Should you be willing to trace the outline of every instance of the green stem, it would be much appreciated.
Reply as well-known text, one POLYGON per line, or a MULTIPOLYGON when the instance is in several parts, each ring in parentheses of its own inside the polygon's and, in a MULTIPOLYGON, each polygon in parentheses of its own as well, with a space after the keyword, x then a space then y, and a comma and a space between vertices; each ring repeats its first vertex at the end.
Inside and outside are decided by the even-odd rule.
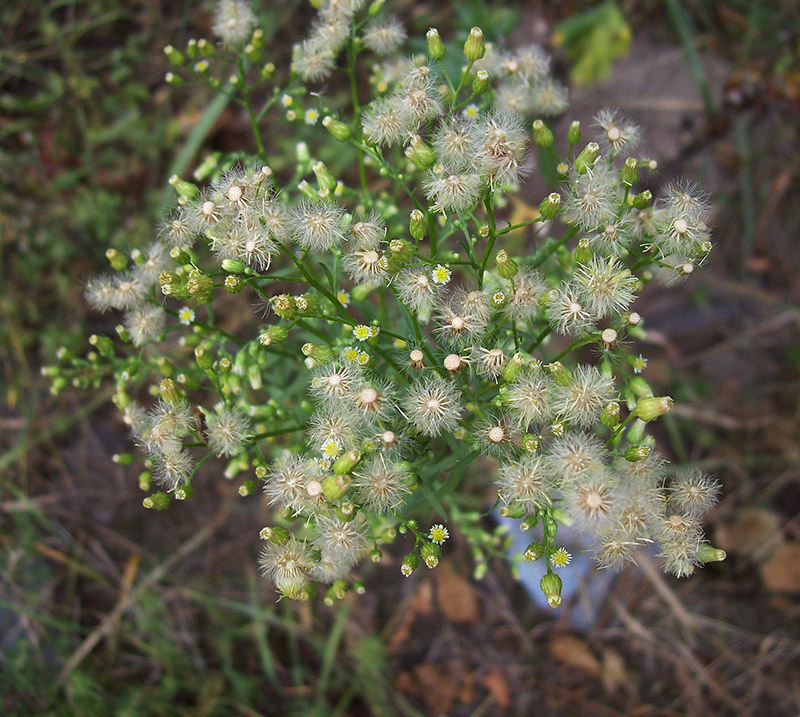
POLYGON ((489 219, 489 240, 483 254, 482 259, 477 274, 477 282, 479 290, 483 288, 483 280, 486 267, 492 250, 496 241, 498 234, 494 215, 493 211, 491 194, 487 193, 484 198, 483 202, 489 219))

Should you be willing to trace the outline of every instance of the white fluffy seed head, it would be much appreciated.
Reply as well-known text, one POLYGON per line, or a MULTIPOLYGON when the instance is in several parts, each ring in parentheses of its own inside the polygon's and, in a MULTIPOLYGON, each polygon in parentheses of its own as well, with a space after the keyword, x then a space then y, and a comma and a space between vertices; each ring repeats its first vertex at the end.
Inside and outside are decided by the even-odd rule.
POLYGON ((451 382, 439 378, 429 378, 413 385, 409 389, 404 402, 405 413, 412 426, 419 432, 427 436, 432 437, 454 430, 462 413, 461 403, 456 389, 451 382))

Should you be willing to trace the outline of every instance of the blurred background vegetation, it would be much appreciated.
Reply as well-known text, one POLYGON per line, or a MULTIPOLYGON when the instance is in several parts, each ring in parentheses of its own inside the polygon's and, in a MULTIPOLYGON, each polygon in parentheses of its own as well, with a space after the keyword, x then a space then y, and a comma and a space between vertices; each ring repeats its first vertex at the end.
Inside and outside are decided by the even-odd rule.
MULTIPOLYGON (((499 561, 481 582, 470 581, 470 553, 455 536, 449 559, 435 572, 403 581, 396 561, 364 570, 367 594, 336 606, 278 603, 256 573, 257 531, 265 523, 262 501, 242 499, 207 470, 204 495, 166 514, 145 514, 133 472, 112 462, 112 454, 131 449, 127 431, 102 393, 49 395, 38 370, 60 346, 84 352, 86 335, 113 331, 112 320, 89 312, 81 297, 85 277, 104 269, 106 248, 130 249, 148 244, 163 206, 165 181, 173 171, 189 172, 207 151, 250 150, 246 118, 202 89, 166 87, 163 46, 210 34, 211 4, 176 0, 11 0, 0 7, 0 221, 2 401, 0 407, 0 709, 3 714, 367 715, 638 714, 797 714, 800 710, 800 330, 800 124, 800 21, 794 0, 618 0, 614 2, 391 1, 420 47, 427 26, 438 26, 446 38, 479 24, 499 44, 538 41, 555 54, 559 74, 575 88, 567 121, 613 103, 640 122, 659 160, 663 182, 682 174, 701 180, 714 197, 716 249, 707 268, 685 285, 645 292, 638 310, 647 320, 651 380, 678 398, 681 406, 665 423, 660 447, 677 463, 699 462, 724 480, 724 498, 708 529, 730 558, 681 583, 661 576, 648 560, 617 577, 602 598, 592 623, 577 627, 570 608, 543 613, 499 561)), ((272 62, 283 64, 312 13, 305 1, 261 2, 272 62)), ((284 126, 270 135, 277 156, 294 141, 284 126)), ((540 201, 535 187, 519 198, 518 212, 540 201)), ((592 576, 575 602, 589 599, 592 576)))

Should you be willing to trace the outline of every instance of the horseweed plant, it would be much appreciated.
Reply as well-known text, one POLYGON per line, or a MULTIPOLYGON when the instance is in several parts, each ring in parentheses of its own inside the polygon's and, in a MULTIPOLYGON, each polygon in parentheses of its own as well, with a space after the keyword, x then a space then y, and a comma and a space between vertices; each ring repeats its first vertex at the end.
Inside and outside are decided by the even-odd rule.
POLYGON ((108 250, 113 273, 90 280, 86 296, 94 309, 124 311, 117 338, 94 335, 86 358, 59 354, 59 364, 45 368, 56 391, 69 384, 92 388, 112 376, 116 403, 146 456, 139 480, 146 508, 160 509, 193 496, 198 468, 212 456, 228 458, 225 478, 239 480, 241 496, 263 494, 274 515, 262 532, 261 568, 282 596, 309 600, 318 583, 328 584, 327 604, 362 586, 352 575, 360 560, 382 561, 382 547, 405 535, 411 549, 400 564, 403 575, 436 566, 450 531, 442 522, 425 529, 414 516, 436 512, 470 544, 480 578, 490 556, 507 556, 509 539, 501 528, 486 528, 492 507, 478 476, 495 476, 500 512, 538 535, 521 556, 547 565, 541 588, 552 607, 561 603, 559 569, 571 558, 556 542, 558 524, 574 524, 592 537, 594 559, 603 567, 621 568, 646 544, 655 543, 668 571, 682 577, 725 554, 705 542, 700 522, 717 497, 719 484, 696 469, 667 473, 645 427, 672 409, 672 398, 655 395, 641 374, 648 361, 628 348, 644 335, 642 318, 630 309, 641 287, 655 278, 669 281, 690 275, 710 252, 706 200, 692 184, 674 184, 657 200, 636 185, 657 163, 636 153, 639 128, 614 110, 598 112, 586 144, 580 122, 572 122, 562 143, 541 118, 563 113, 568 93, 550 74, 550 57, 535 45, 507 52, 492 47, 474 27, 458 55, 433 28, 427 32, 427 55, 399 57, 407 33, 395 18, 382 16, 383 1, 321 0, 309 36, 293 48, 291 68, 285 75, 263 60, 265 36, 244 0, 221 0, 213 26, 220 41, 191 40, 183 52, 167 46, 173 86, 192 78, 226 93, 247 112, 258 154, 210 157, 200 165, 192 182, 172 177, 180 201, 152 246, 129 256, 108 250), (261 133, 269 109, 317 140, 325 156, 353 157, 352 184, 312 156, 307 142, 296 143, 296 175, 280 179, 269 166, 270 144, 261 133), (497 219, 532 168, 531 145, 555 190, 515 224, 497 219), (351 107, 334 107, 310 88, 342 71, 349 79, 351 107), (372 58, 372 99, 363 106, 356 71, 363 55, 372 58), (263 310, 261 325, 241 319, 255 299, 263 310), (135 400, 149 384, 150 408, 135 400), (535 231, 536 249, 528 252, 526 232, 535 231), (596 362, 577 362, 589 349, 596 362), (462 483, 473 475, 471 496, 462 483))

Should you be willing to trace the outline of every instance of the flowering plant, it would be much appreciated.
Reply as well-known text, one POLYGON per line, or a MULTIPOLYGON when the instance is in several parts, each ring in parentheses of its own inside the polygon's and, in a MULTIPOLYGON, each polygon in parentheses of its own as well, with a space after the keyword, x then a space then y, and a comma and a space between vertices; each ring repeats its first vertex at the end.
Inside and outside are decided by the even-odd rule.
POLYGON ((318 583, 328 584, 327 603, 363 586, 353 575, 363 558, 381 561, 385 546, 399 539, 408 543, 402 574, 436 566, 450 532, 443 522, 422 529, 420 520, 434 512, 468 541, 481 575, 489 556, 508 554, 504 531, 486 527, 493 501, 465 490, 472 463, 484 461, 496 486, 498 512, 538 535, 521 557, 547 564, 541 587, 553 607, 561 602, 558 572, 571 558, 557 542, 559 524, 575 524, 592 537, 594 557, 602 567, 624 567, 645 543, 656 543, 668 571, 680 576, 725 555, 704 540, 700 520, 715 501, 720 486, 697 469, 668 473, 646 425, 671 410, 672 398, 655 395, 641 374, 648 362, 629 347, 645 334, 642 319, 631 306, 648 281, 689 276, 711 251, 705 198, 692 184, 672 184, 659 200, 638 185, 657 163, 637 153, 638 127, 614 110, 599 112, 588 134, 576 121, 558 141, 543 119, 564 112, 567 92, 550 74, 550 58, 536 45, 502 53, 472 28, 460 54, 446 47, 436 28, 427 31, 427 55, 404 59, 397 53, 407 37, 399 21, 383 16, 383 0, 320 0, 310 36, 295 46, 289 73, 263 63, 265 38, 245 0, 221 0, 213 29, 220 41, 191 40, 184 51, 165 49, 176 70, 166 77, 173 86, 192 79, 226 92, 251 120, 257 154, 208 157, 189 180, 171 178, 179 200, 151 247, 128 255, 108 250, 113 273, 90 280, 86 298, 95 309, 125 312, 116 340, 95 334, 86 358, 60 353, 58 365, 46 367, 56 391, 69 384, 94 388, 110 377, 117 387, 113 398, 146 456, 139 480, 146 508, 161 510, 192 497, 199 468, 212 456, 228 459, 224 478, 238 481, 241 496, 262 495, 273 509, 273 522, 263 529, 262 570, 284 597, 310 599, 318 583), (273 148, 262 136, 263 119, 274 108, 291 124, 312 126, 314 150, 353 159, 353 173, 316 161, 307 142, 297 143, 295 176, 279 176, 270 166, 273 148), (552 190, 525 220, 514 223, 501 218, 533 167, 531 147, 552 190), (351 106, 338 108, 308 89, 342 69, 349 78, 351 106), (236 297, 261 304, 261 320, 226 330, 236 297), (381 59, 371 70, 372 100, 365 103, 357 75, 363 55, 381 59), (151 406, 139 402, 149 385, 151 406))

